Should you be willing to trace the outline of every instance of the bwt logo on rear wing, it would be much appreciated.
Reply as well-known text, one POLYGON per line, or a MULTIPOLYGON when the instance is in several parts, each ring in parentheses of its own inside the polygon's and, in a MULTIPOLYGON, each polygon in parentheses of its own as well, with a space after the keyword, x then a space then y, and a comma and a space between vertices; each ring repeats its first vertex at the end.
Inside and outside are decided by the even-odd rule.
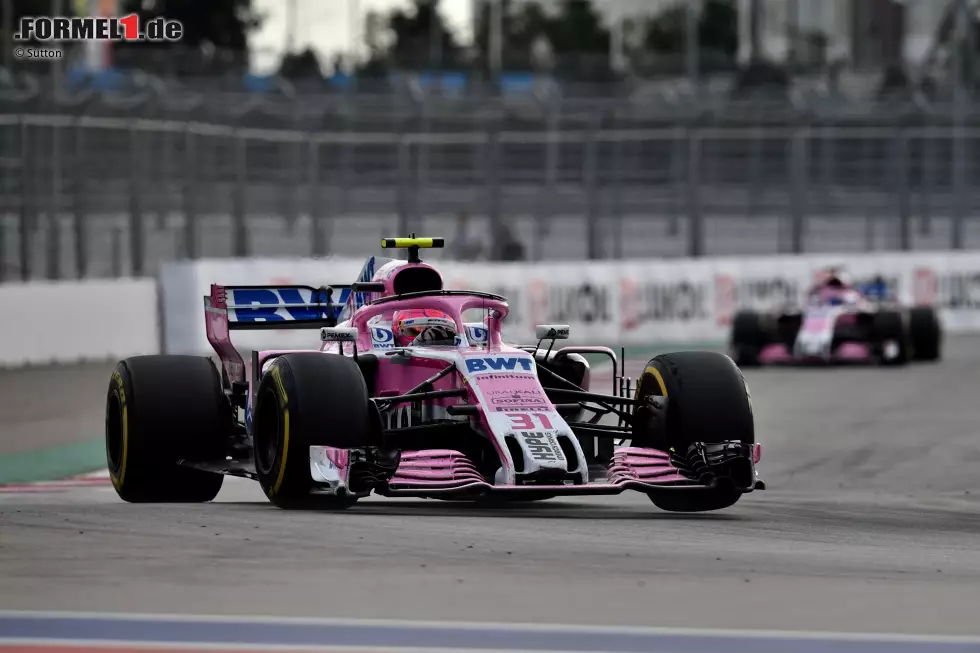
POLYGON ((260 328, 260 324, 268 328, 296 328, 307 324, 311 326, 329 326, 331 322, 335 322, 344 305, 334 301, 334 288, 316 288, 301 286, 287 287, 226 287, 228 317, 230 328, 260 328))
POLYGON ((335 325, 345 306, 352 291, 369 290, 373 284, 356 283, 351 285, 314 288, 310 286, 293 285, 289 286, 212 286, 211 296, 205 298, 206 308, 226 312, 229 329, 290 329, 317 328, 335 325))

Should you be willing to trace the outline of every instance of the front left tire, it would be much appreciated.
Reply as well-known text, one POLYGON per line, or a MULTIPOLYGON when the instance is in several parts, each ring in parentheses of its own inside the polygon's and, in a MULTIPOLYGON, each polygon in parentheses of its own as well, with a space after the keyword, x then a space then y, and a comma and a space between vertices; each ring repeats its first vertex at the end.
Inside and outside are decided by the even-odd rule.
POLYGON ((370 443, 372 416, 369 395, 363 374, 357 364, 344 356, 314 352, 285 354, 276 358, 259 383, 253 419, 253 442, 256 471, 260 484, 268 499, 279 508, 294 509, 313 508, 344 509, 356 503, 356 496, 312 495, 313 483, 310 470, 310 446, 323 446, 342 449, 365 447, 370 443))
MULTIPOLYGON (((753 410, 749 391, 739 368, 729 356, 715 352, 689 351, 657 355, 648 362, 638 382, 635 398, 640 399, 650 396, 664 397, 667 402, 663 426, 633 439, 633 446, 646 447, 683 455, 696 443, 715 444, 734 441, 754 445, 755 439, 753 410)), ((746 489, 754 483, 753 470, 738 467, 730 483, 697 490, 651 494, 650 498, 659 508, 670 511, 697 512, 724 509, 736 503, 746 489)))

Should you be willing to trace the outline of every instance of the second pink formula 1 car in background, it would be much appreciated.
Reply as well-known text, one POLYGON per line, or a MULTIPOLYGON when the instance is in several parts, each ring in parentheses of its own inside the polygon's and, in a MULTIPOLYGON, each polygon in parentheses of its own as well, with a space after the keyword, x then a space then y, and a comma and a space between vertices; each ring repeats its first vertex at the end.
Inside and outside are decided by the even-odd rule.
POLYGON ((730 354, 739 366, 810 364, 860 364, 903 365, 912 361, 935 361, 941 357, 942 331, 936 311, 928 306, 902 307, 889 300, 878 286, 860 288, 851 283, 846 273, 833 269, 824 272, 819 283, 810 290, 803 306, 786 308, 775 312, 739 311, 734 317, 730 338, 730 354))

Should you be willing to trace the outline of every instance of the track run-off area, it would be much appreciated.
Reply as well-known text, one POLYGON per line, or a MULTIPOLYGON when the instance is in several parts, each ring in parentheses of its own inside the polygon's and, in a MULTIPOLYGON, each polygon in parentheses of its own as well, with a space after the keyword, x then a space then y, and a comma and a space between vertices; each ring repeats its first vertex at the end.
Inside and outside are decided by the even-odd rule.
MULTIPOLYGON (((801 651, 980 651, 980 338, 950 337, 941 363, 897 368, 746 370, 763 454, 759 469, 770 489, 745 496, 734 508, 711 514, 679 515, 660 512, 644 495, 562 499, 501 509, 427 500, 371 498, 342 513, 282 511, 271 506, 253 482, 228 478, 216 502, 202 505, 130 505, 120 501, 105 479, 0 491, 0 611, 0 637, 0 653, 105 650, 268 650, 272 649, 415 650, 801 651), (103 617, 92 614, 216 615, 220 617, 103 617), (237 615, 263 615, 274 621, 233 619, 237 615)), ((33 443, 68 444, 100 435, 109 364, 0 373, 3 454, 20 455, 33 443)), ((645 361, 631 358, 626 371, 635 376, 645 361)))

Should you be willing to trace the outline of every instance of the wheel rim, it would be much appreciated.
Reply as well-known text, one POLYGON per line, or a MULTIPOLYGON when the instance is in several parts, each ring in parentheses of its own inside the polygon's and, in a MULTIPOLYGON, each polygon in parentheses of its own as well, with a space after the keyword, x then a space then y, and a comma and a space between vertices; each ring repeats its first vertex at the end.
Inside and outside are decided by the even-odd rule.
POLYGON ((279 450, 279 442, 281 438, 280 418, 277 398, 272 390, 266 389, 257 398, 255 415, 256 419, 255 424, 256 445, 255 450, 256 464, 258 471, 267 474, 273 469, 279 450))
POLYGON ((122 404, 118 392, 114 391, 111 395, 108 402, 106 420, 106 444, 107 456, 110 469, 117 470, 121 463, 123 443, 122 442, 122 404))

